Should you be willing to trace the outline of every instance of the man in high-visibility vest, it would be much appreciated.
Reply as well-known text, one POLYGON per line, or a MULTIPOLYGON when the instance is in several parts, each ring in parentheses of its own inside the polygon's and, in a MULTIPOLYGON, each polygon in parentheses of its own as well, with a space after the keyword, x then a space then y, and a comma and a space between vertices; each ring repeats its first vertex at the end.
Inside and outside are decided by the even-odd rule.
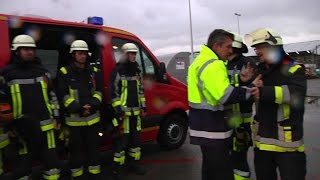
MULTIPOLYGON (((231 110, 229 118, 234 118, 233 122, 234 121, 240 124, 234 124, 234 131, 232 139, 232 153, 231 157, 234 171, 235 180, 250 180, 250 170, 249 165, 247 159, 247 155, 249 147, 252 146, 251 130, 252 116, 252 111, 253 101, 247 101, 230 105, 231 110)), ((249 63, 253 67, 255 67, 255 63, 253 59, 244 56, 243 54, 248 52, 248 47, 244 44, 240 35, 236 33, 233 33, 234 37, 234 40, 232 44, 233 50, 233 54, 229 57, 229 61, 227 66, 229 78, 232 85, 236 87, 245 86, 252 82, 250 81, 244 82, 240 79, 245 79, 245 77, 241 77, 245 68, 249 63)))
POLYGON ((203 157, 202 172, 202 180, 233 180, 234 178, 232 165, 230 157, 231 143, 231 139, 233 131, 225 118, 224 105, 242 102, 248 100, 250 96, 250 88, 244 87, 235 87, 231 85, 228 76, 228 72, 226 67, 227 59, 233 52, 232 46, 234 35, 222 29, 217 29, 210 34, 206 45, 202 45, 199 56, 194 61, 189 68, 188 75, 188 98, 190 109, 189 114, 190 136, 191 144, 200 145, 203 157))
POLYGON ((254 152, 255 156, 254 160, 256 176, 258 180, 277 180, 277 168, 282 180, 304 180, 306 173, 306 156, 304 152, 303 131, 304 102, 306 94, 307 86, 305 71, 300 65, 296 64, 294 59, 287 55, 283 48, 283 44, 282 37, 277 33, 270 29, 262 28, 251 32, 246 39, 252 39, 248 43, 254 48, 256 53, 260 60, 258 67, 258 72, 262 78, 259 87, 254 87, 252 93, 256 100, 256 112, 255 119, 253 123, 253 135, 255 146, 254 152))
POLYGON ((113 121, 113 125, 117 128, 123 127, 123 131, 117 140, 115 140, 114 149, 114 175, 117 180, 123 179, 123 168, 127 163, 130 170, 139 175, 143 175, 147 172, 139 163, 141 156, 141 142, 140 138, 141 126, 141 115, 144 115, 146 111, 145 99, 142 81, 141 70, 139 69, 139 65, 136 61, 136 55, 138 51, 138 47, 132 43, 126 43, 121 47, 122 54, 122 58, 113 71, 111 77, 111 100, 117 117, 113 121), (125 156, 127 152, 128 156, 125 156))
POLYGON ((91 179, 100 179, 101 167, 99 161, 99 138, 98 134, 100 118, 99 110, 102 103, 102 86, 100 70, 98 68, 90 66, 89 61, 88 63, 89 49, 88 44, 82 40, 76 40, 71 44, 70 51, 72 55, 72 62, 68 65, 60 69, 57 78, 57 91, 59 99, 64 109, 63 109, 66 115, 64 124, 70 129, 70 141, 69 145, 71 166, 71 175, 73 179, 82 179, 84 174, 84 166, 88 164, 88 171, 91 179))
POLYGON ((13 112, 13 119, 12 126, 20 143, 18 162, 13 162, 14 166, 12 174, 12 179, 29 179, 31 174, 32 162, 34 158, 40 159, 41 163, 44 167, 43 172, 43 179, 57 180, 60 176, 59 161, 55 149, 56 146, 54 132, 55 122, 59 117, 59 107, 57 98, 53 89, 49 71, 43 67, 40 60, 35 55, 36 44, 33 38, 27 35, 18 35, 13 39, 12 46, 12 63, 3 69, 2 74, 4 78, 6 87, 6 93, 10 95, 10 102, 13 112))

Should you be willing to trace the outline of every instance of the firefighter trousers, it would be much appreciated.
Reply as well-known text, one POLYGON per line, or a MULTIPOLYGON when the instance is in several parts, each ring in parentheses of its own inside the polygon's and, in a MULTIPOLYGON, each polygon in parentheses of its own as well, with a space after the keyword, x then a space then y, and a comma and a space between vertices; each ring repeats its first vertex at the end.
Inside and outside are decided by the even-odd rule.
POLYGON ((69 126, 70 132, 70 151, 71 175, 73 179, 83 179, 84 169, 87 164, 90 179, 100 179, 101 168, 99 160, 99 146, 98 125, 96 124, 89 126, 69 126))
POLYGON ((140 149, 141 143, 140 137, 141 125, 141 121, 140 116, 128 116, 123 120, 122 124, 123 128, 123 132, 121 132, 119 137, 115 139, 113 147, 114 151, 114 168, 116 171, 120 168, 121 169, 122 167, 126 162, 131 163, 136 163, 140 160, 141 156, 141 147, 140 149), (128 158, 128 161, 126 161, 126 158, 128 158))
POLYGON ((11 142, 14 153, 14 157, 12 158, 13 170, 10 177, 15 180, 21 178, 29 178, 32 170, 32 164, 33 160, 40 160, 42 168, 42 174, 44 179, 57 180, 60 176, 60 163, 57 156, 56 149, 54 129, 52 129, 45 131, 41 131, 40 121, 36 118, 22 118, 14 120, 12 126, 17 133, 17 137, 11 142))
POLYGON ((202 156, 202 180, 234 180, 233 170, 231 161, 230 152, 229 146, 222 145, 219 145, 215 146, 201 146, 202 156))
POLYGON ((264 151, 256 149, 254 151, 254 161, 255 169, 257 180, 278 180, 277 169, 278 168, 280 174, 281 180, 304 180, 306 173, 306 156, 304 152, 278 152, 264 151))
POLYGON ((250 180, 250 170, 249 165, 247 159, 248 148, 247 150, 237 151, 232 151, 231 156, 232 163, 233 165, 233 169, 235 180, 250 180))

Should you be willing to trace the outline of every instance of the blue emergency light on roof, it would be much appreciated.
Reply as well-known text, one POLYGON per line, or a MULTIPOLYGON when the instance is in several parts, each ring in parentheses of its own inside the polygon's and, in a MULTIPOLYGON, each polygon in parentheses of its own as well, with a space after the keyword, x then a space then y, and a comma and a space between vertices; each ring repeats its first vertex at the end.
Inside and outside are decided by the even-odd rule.
POLYGON ((99 25, 103 25, 103 18, 101 17, 94 16, 92 17, 88 17, 88 24, 99 25))

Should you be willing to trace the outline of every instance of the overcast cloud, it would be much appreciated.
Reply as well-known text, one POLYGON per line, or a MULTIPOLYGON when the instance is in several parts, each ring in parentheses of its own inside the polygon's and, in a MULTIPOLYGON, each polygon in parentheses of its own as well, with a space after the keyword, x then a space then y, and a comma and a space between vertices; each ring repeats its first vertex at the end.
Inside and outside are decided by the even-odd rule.
MULTIPOLYGON (((188 0, 96 0, 1 0, 0 13, 21 15, 30 14, 45 16, 55 19, 73 21, 80 21, 84 20, 89 16, 102 16, 105 21, 105 25, 124 29, 133 33, 140 37, 155 54, 158 55, 181 51, 190 51, 190 40, 188 0)), ((320 40, 320 25, 319 16, 320 0, 267 0, 263 1, 253 0, 223 0, 219 1, 211 0, 191 0, 193 27, 195 50, 198 50, 200 45, 205 43, 208 35, 214 28, 222 28, 237 32, 237 20, 234 14, 236 12, 241 14, 240 21, 240 30, 242 35, 248 33, 256 28, 265 27, 271 28, 279 32, 283 37, 285 43, 298 42, 312 40, 320 40)))

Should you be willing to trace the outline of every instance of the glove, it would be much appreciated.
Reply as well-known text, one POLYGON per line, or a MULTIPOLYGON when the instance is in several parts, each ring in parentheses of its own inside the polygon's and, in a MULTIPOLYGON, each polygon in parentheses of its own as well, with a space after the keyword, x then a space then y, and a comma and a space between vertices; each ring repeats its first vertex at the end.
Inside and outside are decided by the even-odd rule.
POLYGON ((230 115, 230 118, 228 120, 229 127, 233 128, 237 128, 240 127, 240 126, 243 121, 241 114, 234 113, 233 112, 231 117, 230 115))

